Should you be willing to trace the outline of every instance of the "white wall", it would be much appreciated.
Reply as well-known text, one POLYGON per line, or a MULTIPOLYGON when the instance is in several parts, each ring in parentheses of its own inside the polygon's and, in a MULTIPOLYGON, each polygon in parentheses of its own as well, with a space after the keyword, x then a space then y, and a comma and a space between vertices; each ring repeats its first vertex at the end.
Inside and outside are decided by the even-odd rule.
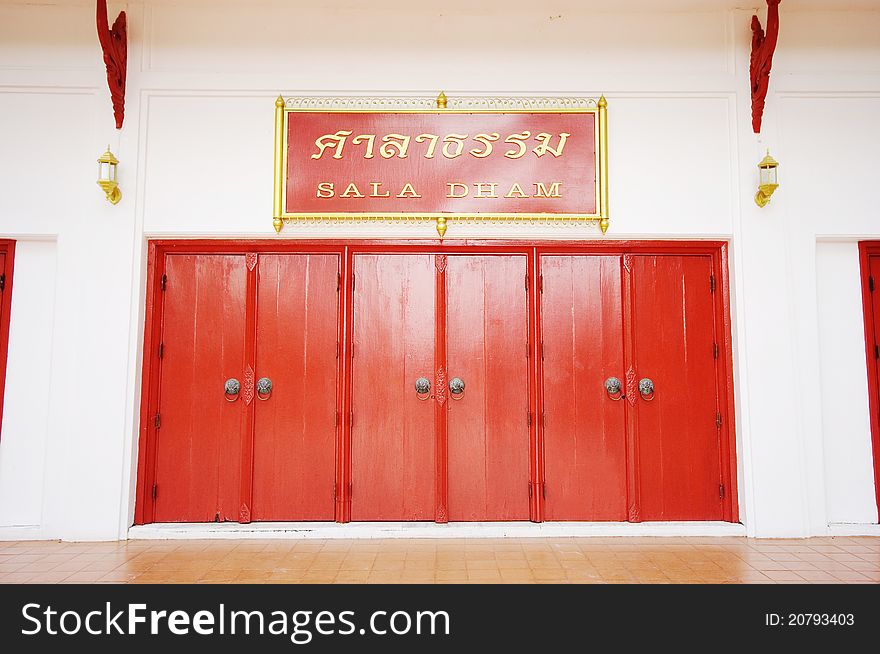
MULTIPOLYGON (((0 0, 0 236, 51 240, 54 296, 50 330, 38 328, 36 315, 14 309, 14 328, 3 439, 0 443, 0 529, 26 521, 40 537, 123 538, 132 515, 144 293, 145 239, 160 236, 238 236, 276 238, 271 223, 273 102, 278 93, 289 95, 483 95, 606 95, 609 100, 612 220, 608 238, 714 238, 730 240, 741 514, 750 535, 793 536, 824 533, 833 522, 876 523, 876 503, 864 456, 870 447, 865 396, 840 397, 838 380, 865 380, 865 358, 833 341, 835 320, 855 335, 862 329, 854 242, 880 234, 873 189, 874 159, 880 140, 880 2, 827 2, 783 3, 781 35, 762 137, 751 134, 748 69, 750 11, 738 10, 734 1, 614 2, 560 0, 550 5, 517 0, 418 2, 395 0, 318 2, 166 0, 111 6, 128 12, 130 41, 125 128, 115 131, 94 24, 94 2, 0 0), (38 415, 46 424, 42 462, 15 393, 33 374, 27 352, 52 352, 47 400, 38 415), (94 183, 95 159, 109 142, 119 158, 123 202, 110 207, 94 183), (764 211, 753 205, 757 163, 767 146, 781 162, 782 187, 764 211), (42 509, 17 514, 10 492, 21 476, 42 487, 42 509), (29 443, 21 472, 7 473, 8 443, 29 443)), ((449 236, 600 237, 594 226, 452 225, 449 236)), ((433 225, 286 226, 283 236, 434 236, 433 225)))
POLYGON ((877 508, 874 499, 874 475, 868 409, 868 389, 865 365, 864 325, 857 319, 863 315, 857 242, 819 242, 817 246, 816 271, 818 304, 823 308, 819 313, 820 357, 820 377, 824 466, 827 488, 827 514, 829 523, 866 523, 877 521, 877 508))
POLYGON ((54 322, 56 271, 56 245, 54 241, 23 241, 16 243, 15 264, 9 343, 8 369, 3 416, 3 432, 0 438, 0 527, 27 537, 39 535, 42 518, 45 479, 41 472, 45 462, 48 430, 49 394, 52 372, 52 341, 54 322))

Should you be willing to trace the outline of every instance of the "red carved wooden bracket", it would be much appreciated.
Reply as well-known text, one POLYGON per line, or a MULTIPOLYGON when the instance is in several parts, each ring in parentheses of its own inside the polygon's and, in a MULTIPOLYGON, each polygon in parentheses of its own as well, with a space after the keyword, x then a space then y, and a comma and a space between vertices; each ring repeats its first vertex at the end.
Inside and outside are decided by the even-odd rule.
POLYGON ((97 31, 103 53, 103 57, 107 72, 107 79, 111 97, 115 120, 116 128, 121 129, 124 118, 124 105, 127 63, 127 24, 125 11, 120 12, 113 24, 112 28, 109 27, 107 13, 107 0, 97 0, 97 31))
POLYGON ((752 114, 752 124, 754 133, 760 133, 766 96, 768 91, 773 56, 776 48, 779 30, 779 15, 778 6, 782 0, 767 0, 768 9, 766 33, 762 27, 760 21, 756 15, 752 17, 751 25, 752 33, 752 48, 750 60, 750 71, 752 114))

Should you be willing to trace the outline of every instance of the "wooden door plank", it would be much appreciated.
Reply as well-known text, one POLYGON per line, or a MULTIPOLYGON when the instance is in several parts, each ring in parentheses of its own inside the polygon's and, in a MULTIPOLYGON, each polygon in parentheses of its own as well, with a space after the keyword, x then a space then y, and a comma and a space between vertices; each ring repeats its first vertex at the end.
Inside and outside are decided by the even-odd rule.
POLYGON ((270 378, 273 387, 267 399, 255 394, 254 469, 253 520, 279 521, 333 520, 336 446, 336 336, 338 305, 337 280, 338 256, 333 254, 260 254, 258 266, 257 332, 255 378, 270 378))
POLYGON ((157 454, 155 520, 159 522, 194 522, 239 520, 241 437, 246 406, 241 396, 232 403, 224 398, 224 383, 227 378, 238 378, 244 391, 246 266, 243 255, 168 255, 166 259, 167 286, 163 320, 163 349, 157 454))
POLYGON ((709 256, 664 256, 633 256, 633 323, 637 381, 649 377, 655 384, 655 397, 649 402, 640 395, 637 402, 639 455, 638 466, 642 520, 721 520, 723 516, 719 444, 720 436, 716 421, 718 401, 714 352, 714 302, 710 284, 712 262, 709 256))
POLYGON ((351 469, 351 516, 353 520, 435 520, 435 452, 434 401, 418 399, 415 390, 415 379, 426 376, 434 384, 435 263, 432 255, 363 255, 355 255, 353 264, 355 279, 353 318, 351 469))
POLYGON ((605 391, 604 382, 610 377, 617 377, 625 384, 623 346, 620 256, 543 256, 542 261, 544 285, 542 310, 544 355, 544 459, 547 494, 545 511, 547 520, 626 520, 626 487, 625 398, 611 399, 605 391))
POLYGON ((527 520, 529 516, 529 412, 528 322, 525 283, 527 268, 526 256, 450 256, 447 268, 447 378, 459 377, 466 383, 462 399, 456 399, 450 392, 448 403, 448 432, 449 520, 457 521, 527 520))

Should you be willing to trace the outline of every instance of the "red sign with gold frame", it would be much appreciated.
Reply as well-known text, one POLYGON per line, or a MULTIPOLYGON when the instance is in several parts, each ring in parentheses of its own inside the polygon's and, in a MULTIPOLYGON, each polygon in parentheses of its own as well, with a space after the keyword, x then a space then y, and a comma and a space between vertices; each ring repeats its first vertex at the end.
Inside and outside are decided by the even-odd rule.
POLYGON ((450 106, 443 93, 436 99, 384 99, 278 98, 276 102, 274 227, 279 233, 284 223, 300 220, 434 219, 442 239, 450 219, 599 221, 603 234, 608 227, 607 190, 607 102, 580 99, 530 98, 459 99, 450 106))

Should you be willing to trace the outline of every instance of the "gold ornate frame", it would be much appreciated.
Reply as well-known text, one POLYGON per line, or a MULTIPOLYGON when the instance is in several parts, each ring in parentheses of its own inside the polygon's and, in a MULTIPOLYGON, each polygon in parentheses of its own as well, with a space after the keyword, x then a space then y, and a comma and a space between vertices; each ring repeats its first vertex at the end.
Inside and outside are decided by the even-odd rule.
POLYGON ((296 222, 353 221, 371 220, 416 222, 435 221, 440 239, 446 234, 448 220, 486 221, 558 221, 575 222, 598 221, 603 235, 609 227, 608 192, 607 101, 603 95, 598 100, 566 97, 495 97, 487 98, 465 97, 449 100, 442 91, 437 98, 416 97, 296 97, 285 99, 280 95, 275 102, 274 181, 274 201, 273 224, 276 233, 280 233, 284 224, 296 222), (590 113, 596 114, 596 204, 598 211, 592 214, 535 214, 501 213, 458 214, 452 213, 377 213, 357 212, 335 213, 286 213, 286 189, 288 116, 295 112, 374 113, 590 113))

